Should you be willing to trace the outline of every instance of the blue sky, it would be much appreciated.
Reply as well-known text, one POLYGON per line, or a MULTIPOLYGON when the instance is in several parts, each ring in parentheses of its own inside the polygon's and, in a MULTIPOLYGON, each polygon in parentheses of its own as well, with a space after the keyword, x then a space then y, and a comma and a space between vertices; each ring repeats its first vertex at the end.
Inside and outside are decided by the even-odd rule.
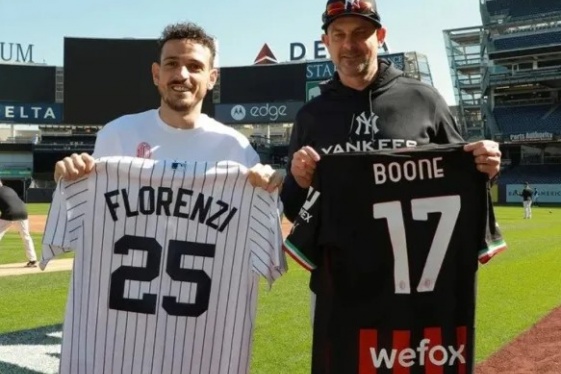
MULTIPOLYGON (((263 43, 268 43, 278 59, 284 61, 289 59, 289 45, 293 42, 300 42, 306 45, 310 56, 314 41, 320 39, 321 14, 325 5, 325 0, 271 0, 267 1, 245 0, 229 1, 223 0, 6 0, 0 0, 0 41, 34 45, 33 55, 35 62, 45 62, 50 65, 63 65, 63 37, 156 38, 167 24, 182 21, 193 21, 206 28, 208 32, 218 38, 220 50, 220 66, 235 66, 252 64, 263 43)), ((449 104, 455 104, 447 58, 445 52, 442 30, 447 29, 481 25, 478 0, 378 0, 378 6, 384 24, 388 30, 387 40, 392 52, 417 51, 428 56, 436 88, 444 95, 449 104)))

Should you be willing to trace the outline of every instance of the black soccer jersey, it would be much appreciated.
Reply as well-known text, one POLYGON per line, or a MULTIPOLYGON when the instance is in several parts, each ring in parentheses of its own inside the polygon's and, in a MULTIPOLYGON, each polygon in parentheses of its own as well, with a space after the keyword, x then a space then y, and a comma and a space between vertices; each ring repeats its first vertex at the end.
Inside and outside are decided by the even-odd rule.
POLYGON ((314 183, 291 233, 286 239, 285 248, 301 264, 314 272, 317 300, 315 307, 312 374, 449 374, 468 374, 473 371, 474 353, 474 333, 475 285, 478 260, 483 263, 506 247, 494 218, 486 176, 476 170, 472 154, 463 151, 461 144, 385 153, 325 155, 319 163, 314 183))

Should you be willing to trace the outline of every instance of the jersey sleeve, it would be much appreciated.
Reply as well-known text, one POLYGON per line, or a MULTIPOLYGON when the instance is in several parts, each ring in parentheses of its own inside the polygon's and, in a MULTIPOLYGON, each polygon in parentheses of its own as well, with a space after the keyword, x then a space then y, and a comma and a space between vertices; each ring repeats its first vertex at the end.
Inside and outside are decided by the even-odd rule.
POLYGON ((307 270, 312 271, 317 267, 320 254, 318 242, 321 214, 321 194, 316 186, 312 185, 308 190, 307 196, 293 224, 292 230, 284 242, 284 250, 298 263, 307 270))
POLYGON ((83 223, 86 212, 88 185, 88 179, 84 178, 77 181, 69 182, 61 181, 53 194, 53 200, 50 206, 45 229, 42 241, 42 256, 40 264, 40 268, 44 270, 48 262, 53 258, 62 253, 69 252, 76 249, 82 230, 83 223))
POLYGON ((285 255, 282 249, 282 233, 280 217, 278 205, 279 201, 278 192, 268 193, 260 188, 256 188, 250 215, 249 236, 253 271, 267 280, 270 288, 274 281, 287 271, 287 263, 285 255))
POLYGON ((479 262, 483 264, 487 263, 494 256, 507 249, 507 245, 502 236, 501 231, 495 217, 490 191, 487 192, 487 219, 485 227, 485 232, 481 247, 482 248, 479 253, 479 262))

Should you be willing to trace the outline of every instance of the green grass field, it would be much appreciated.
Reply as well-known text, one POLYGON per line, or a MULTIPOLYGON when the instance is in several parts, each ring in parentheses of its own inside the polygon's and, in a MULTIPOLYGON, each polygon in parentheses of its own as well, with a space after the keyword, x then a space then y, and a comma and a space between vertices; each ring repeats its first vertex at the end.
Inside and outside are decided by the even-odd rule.
MULTIPOLYGON (((561 278, 559 274, 561 267, 561 208, 534 208, 533 220, 522 220, 522 207, 498 207, 495 211, 510 249, 480 268, 478 286, 477 323, 477 360, 481 361, 529 327, 554 308, 561 305, 561 278)), ((308 273, 290 261, 290 271, 268 292, 263 286, 260 293, 251 373, 261 374, 274 373, 304 374, 309 372, 309 354, 311 347, 311 332, 309 310, 308 273)), ((69 272, 63 272, 0 278, 0 334, 62 323, 69 272)), ((0 263, 25 260, 19 237, 14 235, 0 242, 0 263)), ((36 236, 35 241, 38 246, 41 237, 36 236)))
MULTIPOLYGON (((0 264, 18 263, 27 262, 22 241, 17 232, 7 232, 0 243, 0 264)), ((41 258, 41 246, 42 234, 34 234, 32 236, 38 258, 41 258)), ((66 258, 73 257, 73 253, 66 253, 58 258, 66 258)))
POLYGON ((43 215, 48 213, 49 208, 50 204, 46 203, 37 203, 35 204, 27 204, 28 212, 29 215, 43 215))

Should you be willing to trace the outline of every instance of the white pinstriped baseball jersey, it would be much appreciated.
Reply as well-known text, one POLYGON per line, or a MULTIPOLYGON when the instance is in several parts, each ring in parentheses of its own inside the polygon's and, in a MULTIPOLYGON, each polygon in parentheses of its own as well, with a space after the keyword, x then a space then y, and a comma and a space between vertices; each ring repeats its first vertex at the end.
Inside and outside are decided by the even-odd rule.
POLYGON ((73 182, 62 182, 55 192, 43 240, 42 269, 55 255, 71 250, 76 251, 64 325, 60 373, 74 374, 131 373, 235 374, 248 373, 259 275, 266 278, 270 284, 286 270, 286 262, 281 249, 282 239, 277 204, 279 196, 252 187, 247 180, 247 168, 232 162, 208 163, 184 163, 125 157, 108 157, 97 160, 95 170, 89 177, 73 182))

